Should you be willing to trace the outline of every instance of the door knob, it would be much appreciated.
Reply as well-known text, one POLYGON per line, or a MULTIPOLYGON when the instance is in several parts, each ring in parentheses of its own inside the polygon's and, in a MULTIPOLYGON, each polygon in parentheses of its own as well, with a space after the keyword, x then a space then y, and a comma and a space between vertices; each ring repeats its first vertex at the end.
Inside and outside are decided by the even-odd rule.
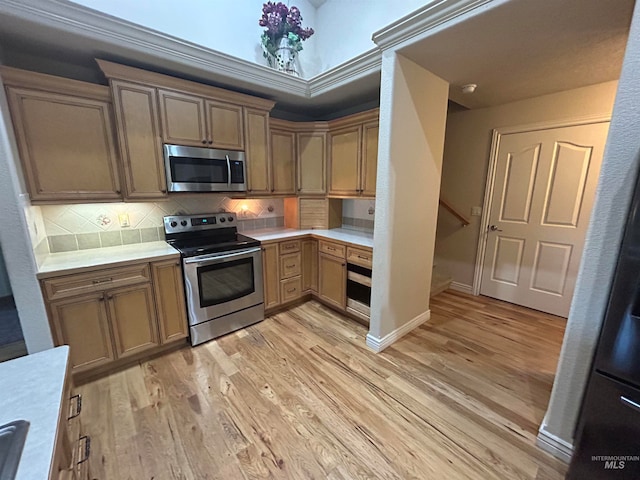
POLYGON ((490 227, 489 225, 489 230, 492 231, 496 231, 501 232, 504 230, 497 228, 499 227, 495 225, 491 225, 490 227))

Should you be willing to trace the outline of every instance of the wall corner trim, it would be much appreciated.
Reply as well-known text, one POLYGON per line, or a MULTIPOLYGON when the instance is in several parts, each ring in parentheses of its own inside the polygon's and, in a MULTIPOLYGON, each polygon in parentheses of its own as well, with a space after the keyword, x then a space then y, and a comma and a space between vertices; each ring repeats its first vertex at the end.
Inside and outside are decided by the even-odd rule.
POLYGON ((381 338, 375 337, 369 333, 366 337, 366 343, 369 348, 378 353, 386 348, 414 329, 430 319, 430 310, 427 310, 400 327, 381 338))
POLYGON ((572 444, 552 434, 546 430, 546 425, 542 424, 539 430, 536 442, 537 446, 546 452, 566 463, 570 463, 574 448, 572 444))

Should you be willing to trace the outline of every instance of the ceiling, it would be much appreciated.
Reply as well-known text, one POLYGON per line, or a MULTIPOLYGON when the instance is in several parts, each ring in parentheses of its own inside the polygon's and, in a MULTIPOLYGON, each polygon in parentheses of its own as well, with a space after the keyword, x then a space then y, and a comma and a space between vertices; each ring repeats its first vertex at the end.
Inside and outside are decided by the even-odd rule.
MULTIPOLYGON (((451 83, 450 99, 468 108, 479 108, 617 79, 622 63, 634 0, 511 0, 505 2, 497 1, 493 6, 451 26, 429 32, 420 41, 402 49, 401 53, 451 83), (462 95, 458 87, 468 83, 479 84, 473 95, 462 95)), ((75 32, 57 30, 53 27, 36 23, 29 18, 17 18, 0 14, 0 43, 4 52, 2 56, 5 64, 84 80, 105 83, 93 59, 97 57, 204 82, 214 85, 271 98, 277 101, 277 115, 298 120, 328 118, 339 112, 357 111, 362 104, 369 108, 379 100, 380 67, 370 68, 349 82, 340 82, 308 98, 300 95, 287 94, 286 88, 275 88, 267 82, 238 77, 232 78, 205 66, 187 66, 172 58, 165 59, 142 54, 124 44, 116 45, 75 32)), ((205 57, 212 51, 200 49, 199 54, 205 57)), ((314 6, 323 0, 313 0, 314 6)))
POLYGON ((309 3, 313 5, 316 9, 323 5, 328 0, 308 0, 309 3))

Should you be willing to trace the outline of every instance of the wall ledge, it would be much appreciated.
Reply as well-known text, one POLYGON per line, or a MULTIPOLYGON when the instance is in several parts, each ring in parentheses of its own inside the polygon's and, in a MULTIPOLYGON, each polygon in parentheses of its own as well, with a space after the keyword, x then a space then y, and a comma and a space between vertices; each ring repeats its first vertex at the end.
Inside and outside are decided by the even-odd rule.
POLYGON ((377 353, 380 352, 423 323, 430 319, 430 310, 427 310, 400 327, 381 338, 376 337, 368 333, 366 339, 366 343, 368 347, 377 353))

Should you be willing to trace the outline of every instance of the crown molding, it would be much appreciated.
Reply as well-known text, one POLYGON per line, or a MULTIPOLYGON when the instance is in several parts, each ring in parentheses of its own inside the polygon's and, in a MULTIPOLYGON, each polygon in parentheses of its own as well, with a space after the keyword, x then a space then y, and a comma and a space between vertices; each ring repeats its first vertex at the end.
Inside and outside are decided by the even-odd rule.
POLYGON ((309 88, 308 81, 244 60, 120 19, 65 0, 1 0, 0 5, 0 13, 43 25, 144 54, 160 59, 167 60, 202 71, 213 72, 231 82, 237 84, 240 79, 247 83, 262 86, 268 85, 270 89, 304 98, 309 98, 309 88))
POLYGON ((381 52, 377 47, 314 77, 309 80, 309 93, 311 98, 321 95, 359 79, 381 71, 381 52))
POLYGON ((460 16, 494 1, 495 0, 434 0, 423 7, 403 17, 384 28, 373 33, 372 40, 383 50, 397 46, 406 42, 460 16))

